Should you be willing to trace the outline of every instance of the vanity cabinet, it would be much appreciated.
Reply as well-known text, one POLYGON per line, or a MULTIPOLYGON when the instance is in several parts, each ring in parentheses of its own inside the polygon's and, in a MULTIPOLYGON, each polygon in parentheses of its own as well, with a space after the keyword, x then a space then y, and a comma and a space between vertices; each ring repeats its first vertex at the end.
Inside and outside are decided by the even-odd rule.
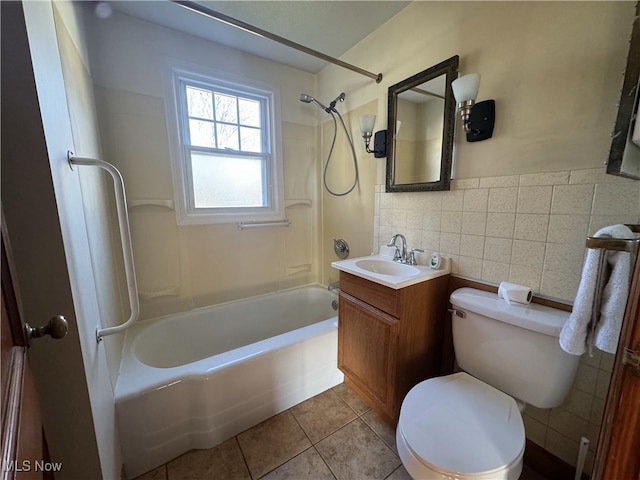
POLYGON ((384 420, 395 428, 397 422, 402 401, 409 390, 420 381, 440 374, 441 358, 446 310, 448 303, 447 290, 449 275, 443 276, 396 290, 345 272, 340 271, 340 286, 338 336, 338 366, 345 376, 345 383, 357 391, 384 420))

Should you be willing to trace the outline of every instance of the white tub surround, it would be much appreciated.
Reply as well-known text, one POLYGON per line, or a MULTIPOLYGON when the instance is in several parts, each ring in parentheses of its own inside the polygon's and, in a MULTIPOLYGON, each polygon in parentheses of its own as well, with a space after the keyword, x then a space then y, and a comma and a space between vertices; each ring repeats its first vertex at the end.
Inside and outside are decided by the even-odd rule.
POLYGON ((180 315, 142 322, 127 332, 120 374, 116 388, 116 408, 127 478, 133 478, 192 449, 209 448, 284 410, 342 382, 344 376, 337 368, 337 318, 331 304, 336 295, 316 285, 250 298, 180 315))

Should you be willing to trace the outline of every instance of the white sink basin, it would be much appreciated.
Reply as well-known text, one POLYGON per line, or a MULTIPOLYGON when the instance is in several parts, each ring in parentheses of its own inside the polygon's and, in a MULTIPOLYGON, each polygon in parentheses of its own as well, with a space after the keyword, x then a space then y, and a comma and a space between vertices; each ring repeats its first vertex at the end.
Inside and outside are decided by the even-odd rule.
POLYGON ((398 289, 445 275, 450 274, 450 269, 448 259, 443 259, 440 269, 435 270, 425 266, 417 265, 410 265, 394 262, 391 257, 380 255, 373 255, 365 257, 361 257, 332 262, 332 267, 337 269, 394 289, 398 289))
POLYGON ((421 271, 414 266, 382 260, 367 258, 355 261, 356 266, 373 273, 396 276, 401 276, 418 275, 421 271))

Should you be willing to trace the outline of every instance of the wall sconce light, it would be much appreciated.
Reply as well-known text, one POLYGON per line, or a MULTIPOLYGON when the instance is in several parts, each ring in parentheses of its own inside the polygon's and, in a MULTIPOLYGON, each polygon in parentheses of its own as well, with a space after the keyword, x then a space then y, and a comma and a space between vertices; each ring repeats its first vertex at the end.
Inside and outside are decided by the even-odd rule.
POLYGON ((376 117, 375 115, 364 115, 359 117, 359 123, 362 136, 364 140, 367 153, 373 153, 375 158, 381 158, 386 157, 386 130, 376 132, 374 138, 374 148, 372 151, 369 147, 375 123, 376 117))
POLYGON ((452 82, 453 93, 458 104, 458 111, 460 112, 466 137, 468 142, 475 142, 487 139, 492 137, 495 120, 495 100, 488 100, 476 103, 475 101, 478 93, 480 80, 480 74, 474 73, 461 76, 452 82))

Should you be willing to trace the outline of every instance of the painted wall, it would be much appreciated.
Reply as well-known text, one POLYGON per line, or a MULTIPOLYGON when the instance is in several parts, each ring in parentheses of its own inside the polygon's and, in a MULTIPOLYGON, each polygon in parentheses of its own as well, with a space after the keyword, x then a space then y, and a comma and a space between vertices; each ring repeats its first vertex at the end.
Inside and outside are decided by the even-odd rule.
POLYGON ((320 207, 317 122, 319 117, 313 107, 299 102, 300 92, 315 94, 315 76, 213 43, 116 13, 104 21, 87 14, 91 34, 89 53, 96 95, 104 156, 121 170, 126 184, 135 261, 141 304, 141 319, 149 318, 318 281, 320 277, 320 207), (275 227, 239 231, 235 224, 177 226, 174 210, 156 205, 158 199, 171 205, 174 198, 167 133, 165 95, 169 64, 173 61, 219 69, 236 76, 259 79, 280 87, 286 215, 293 222, 289 228, 275 227))
MULTIPOLYGON (((386 128, 386 88, 453 55, 459 55, 461 73, 481 72, 482 78, 478 100, 495 98, 497 114, 494 137, 486 142, 467 143, 458 128, 455 145, 454 181, 450 192, 384 194, 384 159, 378 161, 375 197, 352 196, 333 202, 323 201, 324 251, 326 255, 331 236, 346 236, 355 251, 364 252, 386 242, 395 232, 405 233, 410 247, 442 252, 453 259, 453 273, 492 283, 508 280, 529 285, 538 293, 572 303, 580 277, 585 237, 605 225, 622 222, 637 223, 640 219, 640 183, 604 174, 603 162, 607 157, 626 58, 635 5, 629 2, 414 2, 340 58, 366 69, 385 74, 381 85, 331 65, 318 75, 319 98, 330 98, 337 91, 347 92, 346 111, 355 111, 362 105, 377 104, 378 129, 386 128), (365 215, 343 220, 348 229, 326 232, 326 225, 343 212, 374 209, 374 218, 365 215), (373 225, 373 239, 348 238, 344 232, 370 231, 373 225)), ((592 464, 613 356, 597 351, 593 357, 584 356, 570 396, 560 408, 549 410, 528 409, 525 413, 527 437, 566 461, 575 465, 579 436, 587 436, 592 442, 586 470, 592 464)), ((325 268, 332 259, 325 256, 325 268)))

